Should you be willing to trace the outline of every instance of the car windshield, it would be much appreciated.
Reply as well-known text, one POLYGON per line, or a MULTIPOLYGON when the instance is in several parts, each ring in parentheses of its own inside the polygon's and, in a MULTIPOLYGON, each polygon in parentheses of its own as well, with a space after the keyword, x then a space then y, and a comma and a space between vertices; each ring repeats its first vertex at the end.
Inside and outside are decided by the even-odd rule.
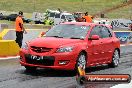
POLYGON ((80 39, 84 39, 85 38, 87 33, 90 28, 90 26, 77 25, 71 24, 59 24, 61 25, 57 25, 55 26, 46 33, 45 37, 50 37, 63 38, 67 38, 80 39))

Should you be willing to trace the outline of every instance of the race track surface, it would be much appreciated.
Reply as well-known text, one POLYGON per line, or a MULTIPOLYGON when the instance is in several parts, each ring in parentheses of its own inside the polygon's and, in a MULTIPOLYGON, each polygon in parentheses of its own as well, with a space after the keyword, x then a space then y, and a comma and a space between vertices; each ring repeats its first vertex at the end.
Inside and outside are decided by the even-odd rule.
MULTIPOLYGON (((24 67, 20 66, 18 57, 17 59, 4 60, 0 60, 0 88, 109 88, 118 84, 105 84, 107 83, 101 84, 88 84, 84 86, 81 86, 81 87, 77 84, 75 75, 73 72, 69 71, 63 71, 47 69, 37 69, 37 71, 35 72, 29 73, 31 72, 26 72, 24 67)), ((110 68, 106 65, 107 66, 101 66, 88 68, 86 69, 86 73, 99 74, 130 74, 132 77, 132 46, 125 46, 121 47, 121 61, 119 67, 114 68, 110 68)))

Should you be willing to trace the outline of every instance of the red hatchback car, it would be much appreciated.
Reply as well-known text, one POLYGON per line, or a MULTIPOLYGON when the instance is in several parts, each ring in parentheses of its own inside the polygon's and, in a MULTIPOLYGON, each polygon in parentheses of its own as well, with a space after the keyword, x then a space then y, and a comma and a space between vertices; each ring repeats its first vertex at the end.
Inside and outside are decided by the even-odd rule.
POLYGON ((73 70, 77 68, 78 66, 82 66, 85 70, 86 67, 100 65, 104 64, 108 64, 109 66, 114 67, 118 66, 119 62, 120 54, 120 43, 118 39, 117 39, 115 35, 112 31, 110 26, 108 26, 101 24, 90 23, 82 22, 66 22, 68 23, 63 23, 56 26, 55 26, 48 31, 46 33, 43 37, 34 39, 27 43, 25 43, 20 51, 20 64, 23 66, 25 66, 26 70, 35 70, 37 67, 42 68, 48 68, 64 70, 73 70))

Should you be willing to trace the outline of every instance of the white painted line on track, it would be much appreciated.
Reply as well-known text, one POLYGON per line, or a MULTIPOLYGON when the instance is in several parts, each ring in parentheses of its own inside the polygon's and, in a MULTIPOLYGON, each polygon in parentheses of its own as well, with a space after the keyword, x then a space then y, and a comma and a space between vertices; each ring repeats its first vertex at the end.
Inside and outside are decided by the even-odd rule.
POLYGON ((8 57, 0 57, 0 60, 6 60, 13 59, 20 58, 20 56, 10 56, 8 57))

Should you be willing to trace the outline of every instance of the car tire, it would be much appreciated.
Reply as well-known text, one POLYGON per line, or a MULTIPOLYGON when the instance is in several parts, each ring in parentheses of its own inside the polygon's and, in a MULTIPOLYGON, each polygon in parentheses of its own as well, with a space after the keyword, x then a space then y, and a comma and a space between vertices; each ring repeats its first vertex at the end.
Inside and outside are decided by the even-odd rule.
POLYGON ((29 23, 29 21, 26 21, 26 23, 29 23))
POLYGON ((86 58, 86 54, 82 52, 81 52, 78 57, 76 62, 75 71, 78 75, 78 68, 80 65, 83 69, 84 71, 86 68, 86 62, 87 64, 86 58))
POLYGON ((35 67, 25 66, 27 72, 28 71, 36 71, 37 67, 35 67))
POLYGON ((112 59, 112 61, 109 65, 108 63, 109 67, 116 67, 120 64, 119 63, 120 58, 119 51, 116 49, 113 54, 112 59))

